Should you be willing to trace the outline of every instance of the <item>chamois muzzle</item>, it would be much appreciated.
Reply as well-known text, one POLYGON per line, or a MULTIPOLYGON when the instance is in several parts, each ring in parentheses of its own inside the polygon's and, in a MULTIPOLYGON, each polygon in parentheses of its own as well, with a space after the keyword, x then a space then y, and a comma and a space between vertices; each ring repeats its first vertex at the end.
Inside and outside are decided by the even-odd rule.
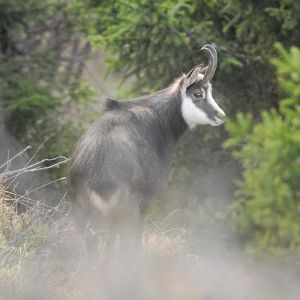
POLYGON ((217 53, 216 49, 213 45, 207 44, 200 49, 201 51, 205 51, 208 55, 209 62, 208 64, 208 68, 205 74, 203 79, 203 83, 206 85, 209 81, 210 82, 214 75, 215 71, 217 67, 217 53))

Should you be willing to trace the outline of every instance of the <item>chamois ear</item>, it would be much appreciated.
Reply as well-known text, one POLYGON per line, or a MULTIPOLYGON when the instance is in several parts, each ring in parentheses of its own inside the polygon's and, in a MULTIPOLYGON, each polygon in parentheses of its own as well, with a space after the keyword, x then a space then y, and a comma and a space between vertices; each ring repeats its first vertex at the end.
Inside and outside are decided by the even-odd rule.
POLYGON ((122 103, 120 101, 107 97, 105 100, 105 109, 108 110, 119 109, 121 107, 122 103))
POLYGON ((202 64, 201 64, 192 68, 188 73, 185 78, 185 83, 186 87, 190 86, 191 85, 197 81, 198 81, 203 78, 203 74, 205 73, 205 69, 202 64), (202 74, 202 76, 201 77, 198 75, 202 74))

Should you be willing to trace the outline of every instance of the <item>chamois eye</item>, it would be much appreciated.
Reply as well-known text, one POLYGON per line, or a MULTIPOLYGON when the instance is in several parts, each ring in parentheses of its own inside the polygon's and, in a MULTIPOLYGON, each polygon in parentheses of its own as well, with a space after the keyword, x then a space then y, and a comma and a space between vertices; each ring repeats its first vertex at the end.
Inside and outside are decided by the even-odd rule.
POLYGON ((203 89, 197 89, 196 91, 195 89, 194 95, 196 98, 203 99, 204 97, 204 93, 203 89))

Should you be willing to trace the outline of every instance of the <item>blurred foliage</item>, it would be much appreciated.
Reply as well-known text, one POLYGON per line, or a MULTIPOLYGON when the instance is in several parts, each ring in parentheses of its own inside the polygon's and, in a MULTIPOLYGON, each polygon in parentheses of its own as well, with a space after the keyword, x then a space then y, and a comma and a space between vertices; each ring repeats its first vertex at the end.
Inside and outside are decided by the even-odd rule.
POLYGON ((56 299, 61 299, 61 294, 58 295, 69 274, 74 271, 74 264, 78 262, 82 256, 80 240, 73 229, 73 225, 71 219, 58 212, 62 211, 62 207, 51 208, 42 203, 37 203, 23 212, 18 212, 16 209, 17 203, 24 202, 24 195, 18 195, 7 191, 0 181, 0 250, 1 266, 0 271, 1 287, 1 299, 16 299, 35 298, 40 299, 44 298, 36 287, 41 286, 41 290, 45 291, 45 287, 51 285, 51 291, 46 288, 45 296, 51 294, 56 299), (59 287, 58 291, 53 292, 55 287, 59 287), (4 285, 10 288, 3 289, 4 285))
MULTIPOLYGON (((240 200, 237 211, 239 228, 261 247, 299 248, 299 192, 297 188, 299 164, 299 135, 297 131, 299 127, 299 111, 296 105, 292 104, 295 99, 297 68, 297 55, 294 47, 289 54, 280 48, 281 60, 276 60, 271 64, 269 60, 277 54, 273 46, 278 40, 286 47, 300 44, 300 2, 287 0, 265 1, 183 0, 179 2, 174 0, 154 1, 145 0, 141 1, 119 0, 113 2, 106 0, 98 1, 92 0, 81 4, 81 8, 95 16, 86 28, 93 43, 103 45, 108 51, 110 68, 136 78, 135 93, 140 94, 166 86, 178 75, 205 60, 198 51, 204 43, 213 42, 218 46, 219 58, 219 66, 214 81, 214 92, 221 105, 230 116, 237 114, 237 122, 230 122, 227 127, 231 137, 227 142, 227 146, 239 145, 234 156, 241 162, 245 181, 240 183, 239 194, 240 200), (274 65, 278 68, 279 80, 283 91, 290 94, 290 100, 283 100, 279 110, 279 100, 284 96, 278 85, 274 65)), ((221 165, 226 166, 234 163, 227 149, 222 150, 222 144, 228 134, 221 128, 206 129, 202 127, 184 137, 177 150, 171 173, 172 184, 179 190, 180 183, 188 188, 181 191, 183 206, 190 202, 191 198, 199 200, 206 197, 198 188, 198 177, 205 178, 208 169, 221 165)))
POLYGON ((85 1, 73 0, 74 6, 80 7, 81 13, 85 15, 85 29, 89 32, 91 41, 105 46, 110 56, 109 63, 112 69, 124 72, 126 76, 135 75, 137 79, 136 91, 140 94, 148 89, 156 89, 164 87, 182 72, 186 72, 190 68, 203 61, 204 57, 200 57, 199 50, 205 43, 212 42, 219 46, 221 72, 217 72, 216 81, 216 87, 221 90, 224 97, 230 99, 227 104, 230 111, 243 110, 259 111, 260 107, 268 107, 277 102, 278 98, 274 71, 267 60, 274 54, 273 43, 279 40, 286 46, 291 46, 300 42, 300 5, 298 1, 283 0, 279 1, 250 1, 198 0, 194 1, 186 0, 177 1, 173 0, 155 1, 144 0, 138 2, 130 0, 118 0, 113 2, 106 0, 93 0, 85 1))
MULTIPOLYGON (((177 149, 170 176, 171 184, 181 196, 182 205, 191 219, 198 201, 209 198, 203 191, 216 174, 220 174, 218 181, 213 181, 217 188, 210 190, 216 190, 223 185, 227 190, 231 190, 231 176, 239 170, 228 148, 233 149, 234 156, 241 163, 244 179, 239 185, 238 203, 235 210, 237 223, 246 239, 264 247, 270 246, 295 249, 299 247, 299 229, 297 224, 299 192, 297 188, 299 141, 297 137, 299 110, 299 50, 293 47, 288 53, 284 48, 300 45, 300 2, 288 0, 266 1, 226 0, 151 0, 115 0, 67 0, 0 0, 0 98, 4 111, 5 121, 10 130, 22 140, 37 146, 47 140, 41 156, 69 155, 72 146, 80 133, 84 117, 83 108, 93 97, 92 90, 81 81, 81 74, 91 44, 106 48, 110 70, 119 72, 126 78, 134 78, 133 95, 139 95, 164 87, 184 72, 207 59, 198 50, 206 43, 214 43, 218 46, 219 64, 213 83, 214 96, 229 116, 236 116, 236 121, 227 122, 227 132, 222 128, 200 127, 183 137, 177 149), (222 145, 229 132, 230 136, 226 143, 227 148, 223 150, 222 145), (278 40, 284 47, 277 45, 277 53, 273 46, 278 40), (198 177, 208 180, 201 185, 198 177), (281 101, 283 93, 289 97, 281 101), (279 54, 281 58, 270 60, 279 54), (208 174, 214 168, 215 174, 208 174)), ((214 199, 226 198, 223 192, 213 195, 214 199)), ((163 196, 173 198, 172 194, 163 196)))
MULTIPOLYGON (((300 43, 300 1, 263 1, 185 0, 144 1, 122 0, 111 1, 105 0, 90 0, 86 1, 72 0, 72 5, 82 17, 81 25, 89 34, 89 39, 93 44, 104 46, 109 57, 108 62, 111 69, 120 72, 125 76, 135 78, 134 95, 140 95, 164 87, 182 73, 207 59, 198 50, 206 43, 214 43, 218 46, 219 58, 219 67, 213 81, 215 97, 228 115, 234 115, 237 111, 252 112, 256 120, 262 108, 277 107, 280 95, 273 66, 268 61, 274 54, 273 43, 279 40, 286 46, 300 43)), ((175 158, 171 181, 182 181, 186 186, 197 173, 210 165, 230 160, 234 164, 228 152, 221 147, 228 134, 221 128, 209 129, 201 127, 181 139, 175 158)))
POLYGON ((236 121, 227 122, 227 128, 231 136, 224 145, 234 149, 233 154, 241 163, 243 170, 243 180, 238 182, 237 198, 238 202, 234 205, 233 214, 237 227, 244 238, 252 245, 256 245, 263 249, 268 248, 279 250, 300 250, 300 152, 300 49, 292 46, 289 51, 285 50, 281 44, 277 43, 276 47, 279 57, 271 60, 272 64, 277 68, 278 82, 287 96, 280 103, 279 112, 274 109, 261 112, 261 122, 254 124, 250 115, 238 114, 236 121))
POLYGON ((85 58, 89 51, 89 44, 83 41, 76 26, 78 21, 76 15, 64 0, 48 0, 44 1, 34 0, 25 1, 19 0, 0 0, 0 98, 7 127, 21 140, 37 147, 46 140, 52 138, 46 146, 42 148, 40 154, 46 156, 69 155, 72 145, 77 137, 80 123, 65 115, 66 109, 75 101, 79 102, 92 99, 93 94, 90 88, 82 83, 80 77, 85 58))

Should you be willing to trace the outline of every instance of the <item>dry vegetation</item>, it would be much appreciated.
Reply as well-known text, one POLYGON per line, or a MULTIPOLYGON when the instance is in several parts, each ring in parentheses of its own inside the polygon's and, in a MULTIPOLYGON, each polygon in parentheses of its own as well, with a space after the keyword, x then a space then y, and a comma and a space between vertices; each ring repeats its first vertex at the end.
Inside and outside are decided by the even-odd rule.
MULTIPOLYGON (((11 162, 28 150, 28 146, 1 166, 0 181, 0 279, 1 291, 7 299, 22 299, 30 285, 30 289, 38 286, 44 279, 48 278, 50 273, 56 268, 62 268, 64 257, 63 259, 64 248, 70 247, 63 234, 71 228, 71 223, 61 210, 62 204, 53 208, 43 202, 37 202, 30 199, 30 191, 25 195, 20 195, 15 192, 13 188, 15 183, 18 179, 18 175, 34 172, 44 171, 47 169, 58 167, 67 161, 65 157, 60 157, 53 159, 45 159, 41 161, 35 161, 33 156, 22 168, 17 170, 11 170, 11 162), (57 258, 54 260, 49 260, 53 256, 57 258), (19 207, 23 208, 20 213, 19 207), (47 167, 43 164, 47 162, 47 167)), ((58 272, 53 278, 49 279, 58 281, 62 280, 58 272)))
MULTIPOLYGON (((34 299, 43 300, 53 299, 72 300, 93 299, 106 300, 117 299, 128 300, 155 299, 226 300, 255 299, 259 300, 298 299, 299 291, 294 274, 282 267, 279 272, 273 268, 273 272, 260 264, 246 261, 238 251, 231 252, 222 247, 214 250, 209 240, 203 242, 203 248, 195 252, 190 249, 192 237, 182 228, 169 228, 167 219, 159 223, 148 220, 145 234, 143 250, 132 255, 132 253, 125 253, 112 259, 103 259, 91 266, 86 259, 83 243, 76 231, 63 201, 56 207, 52 208, 40 202, 33 204, 27 196, 16 194, 5 189, 9 172, 16 175, 25 169, 13 172, 6 167, 0 176, 1 180, 0 193, 0 289, 1 299, 34 299), (16 204, 24 201, 28 207, 26 211, 17 213, 16 204)), ((41 171, 43 165, 30 162, 25 168, 31 170, 33 165, 41 171)), ((99 248, 103 246, 100 241, 99 248)))

